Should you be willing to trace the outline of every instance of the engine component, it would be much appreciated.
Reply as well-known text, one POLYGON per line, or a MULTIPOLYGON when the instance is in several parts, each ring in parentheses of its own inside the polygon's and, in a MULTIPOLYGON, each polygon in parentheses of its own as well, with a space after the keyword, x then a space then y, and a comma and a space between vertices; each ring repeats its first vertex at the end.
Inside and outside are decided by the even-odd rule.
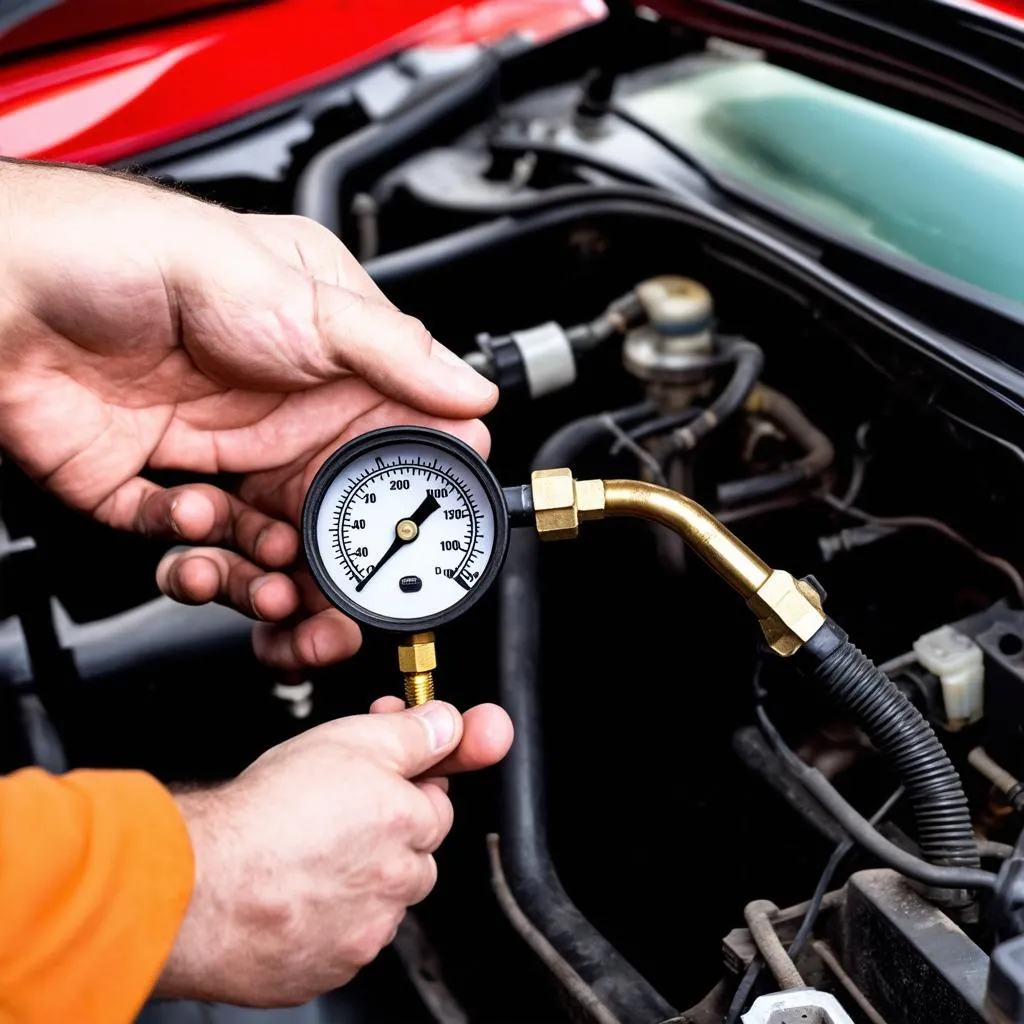
POLYGON ((835 997, 828 993, 809 989, 795 989, 788 991, 760 997, 754 1003, 749 1012, 742 1017, 743 1024, 784 1024, 791 1020, 809 1024, 853 1024, 852 1020, 835 997))
POLYGON ((1024 693, 1024 612, 1009 607, 1003 600, 988 609, 954 623, 953 628, 975 642, 983 654, 985 686, 984 699, 986 716, 1004 723, 1012 730, 1012 738, 1007 743, 989 747, 991 754, 1019 773, 1021 765, 1017 756, 1018 738, 1024 725, 1021 698, 1024 693))
POLYGON ((947 915, 923 898, 906 880, 887 868, 858 872, 847 881, 842 919, 842 941, 845 969, 885 1019, 913 1024, 977 1024, 986 1019, 984 1007, 989 958, 947 915), (884 957, 859 955, 862 950, 885 950, 884 957))
POLYGON ((603 313, 592 321, 564 329, 554 321, 493 338, 490 334, 480 334, 476 340, 478 348, 465 354, 465 360, 480 373, 497 384, 503 392, 526 391, 532 400, 570 386, 577 378, 577 359, 613 337, 625 335, 630 328, 642 322, 647 314, 636 290, 628 293, 611 303, 603 313))
MULTIPOLYGON (((832 535, 819 537, 818 542, 823 561, 829 562, 842 553, 848 553, 898 533, 898 528, 873 524, 866 524, 861 526, 845 528, 832 535)), ((719 501, 723 500, 722 490, 719 489, 719 501)))
POLYGON ((714 349, 713 326, 713 307, 710 293, 700 283, 683 277, 667 275, 650 279, 637 286, 636 295, 645 312, 647 323, 629 332, 623 347, 623 358, 626 369, 636 377, 650 383, 683 385, 706 378, 709 358, 714 349))
POLYGON ((989 1019, 997 1021, 1001 1024, 1021 1024, 1024 1020, 1024 936, 1002 944, 993 951, 990 967, 986 1005, 989 1010, 989 1019))
POLYGON ((776 905, 766 900, 754 900, 744 908, 744 916, 752 939, 759 953, 771 970, 780 987, 787 990, 802 989, 806 987, 804 980, 775 931, 771 918, 779 913, 776 905))
POLYGON ((982 747, 976 747, 968 755, 968 762, 980 772, 1002 795, 1009 804, 1019 813, 1024 811, 1024 784, 1018 779, 992 759, 982 747))
POLYGON ((476 339, 480 351, 467 353, 466 361, 484 375, 495 382, 503 392, 525 389, 532 400, 570 386, 577 379, 576 359, 569 336, 557 323, 549 322, 532 328, 497 337, 482 335, 476 339))
POLYGON ((940 680, 947 727, 950 731, 957 731, 981 718, 984 707, 984 667, 982 649, 971 639, 948 625, 923 635, 914 643, 913 648, 919 663, 940 680))
POLYGON ((750 414, 764 417, 778 425, 786 436, 801 446, 806 454, 791 464, 773 473, 719 485, 717 495, 721 505, 728 506, 765 498, 820 476, 832 465, 835 457, 834 447, 830 439, 812 423, 789 397, 759 382, 744 401, 744 409, 750 414))
POLYGON ((409 147, 435 130, 438 124, 446 124, 449 128, 476 112, 478 107, 486 107, 497 82, 498 64, 493 53, 483 52, 469 72, 456 74, 441 83, 427 81, 420 94, 409 97, 379 121, 375 121, 321 151, 302 172, 296 185, 295 196, 296 212, 318 221, 336 234, 341 235, 346 188, 352 175, 382 160, 392 160, 396 151, 409 147))

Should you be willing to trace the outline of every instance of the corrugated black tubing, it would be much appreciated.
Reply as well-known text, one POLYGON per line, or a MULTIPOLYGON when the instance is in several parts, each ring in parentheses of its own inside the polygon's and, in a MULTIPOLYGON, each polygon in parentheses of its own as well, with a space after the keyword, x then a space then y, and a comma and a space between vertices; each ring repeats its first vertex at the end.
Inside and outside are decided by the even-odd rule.
POLYGON ((973 834, 969 809, 961 780, 932 727, 880 669, 849 641, 848 637, 830 618, 798 653, 804 669, 830 694, 834 701, 858 722, 875 746, 889 759, 905 788, 915 813, 918 844, 925 859, 935 864, 978 868, 980 863, 973 834))

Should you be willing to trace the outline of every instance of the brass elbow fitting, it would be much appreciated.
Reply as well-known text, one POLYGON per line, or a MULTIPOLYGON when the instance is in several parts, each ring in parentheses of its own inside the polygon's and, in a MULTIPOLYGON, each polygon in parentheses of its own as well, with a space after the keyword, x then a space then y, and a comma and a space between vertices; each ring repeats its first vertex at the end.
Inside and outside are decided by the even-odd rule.
POLYGON ((780 656, 791 656, 826 623, 821 600, 814 588, 782 570, 773 570, 700 505, 675 491, 637 480, 576 481, 568 468, 536 471, 531 480, 537 532, 543 540, 575 539, 581 521, 612 516, 631 516, 661 523, 678 533, 714 570, 742 596, 759 621, 767 643, 780 656))

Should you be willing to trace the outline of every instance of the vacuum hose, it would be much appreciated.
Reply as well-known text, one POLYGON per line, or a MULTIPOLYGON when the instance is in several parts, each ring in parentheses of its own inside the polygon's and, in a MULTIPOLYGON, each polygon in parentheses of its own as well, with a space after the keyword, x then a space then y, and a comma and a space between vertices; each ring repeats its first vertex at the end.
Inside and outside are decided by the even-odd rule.
MULTIPOLYGON (((540 683, 540 627, 538 566, 539 538, 532 530, 514 530, 499 589, 500 653, 500 697, 515 726, 515 741, 501 768, 503 790, 500 861, 514 898, 531 923, 591 989, 596 997, 623 1024, 649 1024, 674 1017, 676 1011, 591 923, 573 903, 560 882, 548 845, 540 683)), ((588 447, 603 438, 612 439, 607 419, 623 425, 650 411, 646 404, 603 416, 591 416, 568 424, 549 438, 534 458, 534 469, 548 468, 576 461, 588 447)))
POLYGON ((805 671, 825 688, 838 705, 855 718, 878 749, 889 758, 907 792, 915 812, 918 842, 925 859, 936 864, 977 868, 980 864, 971 824, 969 808, 961 780, 931 726, 882 671, 874 665, 830 618, 797 653, 805 671))
POLYGON ((690 423, 677 431, 674 438, 682 449, 691 451, 724 420, 733 415, 745 402, 757 383, 764 363, 764 356, 760 347, 751 342, 737 338, 722 338, 721 343, 723 352, 734 364, 733 374, 717 398, 690 423))

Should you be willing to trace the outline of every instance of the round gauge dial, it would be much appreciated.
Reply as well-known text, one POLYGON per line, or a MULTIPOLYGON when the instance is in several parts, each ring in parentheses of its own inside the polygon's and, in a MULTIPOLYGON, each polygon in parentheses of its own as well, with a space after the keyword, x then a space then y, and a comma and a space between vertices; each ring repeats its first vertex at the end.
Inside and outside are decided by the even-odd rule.
POLYGON ((500 570, 508 546, 508 515, 501 489, 490 470, 476 452, 450 435, 426 428, 404 427, 371 431, 333 453, 312 481, 303 514, 303 533, 308 562, 321 589, 334 605, 363 623, 389 629, 414 632, 434 628, 456 617, 479 599, 500 570))

